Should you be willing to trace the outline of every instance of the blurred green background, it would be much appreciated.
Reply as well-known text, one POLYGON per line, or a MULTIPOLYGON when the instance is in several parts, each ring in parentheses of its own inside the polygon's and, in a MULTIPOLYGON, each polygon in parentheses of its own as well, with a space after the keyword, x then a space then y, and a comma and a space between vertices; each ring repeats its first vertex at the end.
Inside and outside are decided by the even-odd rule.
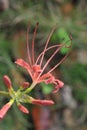
MULTIPOLYGON (((65 62, 60 65, 54 72, 55 76, 60 78, 65 84, 64 88, 60 90, 57 94, 52 94, 52 86, 46 86, 45 84, 41 84, 34 89, 31 94, 35 97, 40 98, 44 98, 48 99, 49 98, 55 101, 55 105, 48 107, 39 106, 27 105, 30 111, 30 115, 25 115, 18 110, 15 105, 11 108, 4 119, 0 123, 0 130, 87 130, 87 1, 85 0, 0 0, 0 90, 6 90, 2 79, 6 73, 12 80, 13 85, 16 90, 23 81, 27 81, 31 82, 30 78, 25 70, 23 70, 15 65, 14 62, 17 58, 22 58, 27 60, 26 49, 26 31, 29 24, 31 27, 29 35, 30 42, 32 39, 34 28, 36 23, 39 22, 39 27, 37 32, 37 36, 35 42, 36 48, 35 48, 37 56, 44 46, 46 40, 53 26, 57 24, 57 28, 50 41, 50 44, 61 43, 65 43, 63 42, 69 43, 70 39, 69 35, 72 36, 72 48, 68 57, 65 62)), ((59 56, 55 56, 55 57, 49 67, 49 68, 60 61, 68 51, 68 50, 64 48, 60 51, 59 56)), ((0 96, 0 109, 9 99, 1 96, 0 96)), ((46 59, 49 54, 44 58, 46 59)))

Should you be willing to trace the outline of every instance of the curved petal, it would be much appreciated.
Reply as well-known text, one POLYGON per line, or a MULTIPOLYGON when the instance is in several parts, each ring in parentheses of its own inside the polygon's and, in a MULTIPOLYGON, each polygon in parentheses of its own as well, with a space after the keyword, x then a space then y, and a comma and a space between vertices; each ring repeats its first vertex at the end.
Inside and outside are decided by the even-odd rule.
POLYGON ((30 66, 27 62, 22 59, 18 59, 14 62, 18 65, 19 65, 24 68, 28 71, 31 77, 32 77, 32 71, 30 66))
POLYGON ((58 90, 64 86, 64 83, 61 81, 57 79, 58 80, 55 80, 54 84, 56 84, 55 89, 53 92, 54 93, 58 92, 58 90))

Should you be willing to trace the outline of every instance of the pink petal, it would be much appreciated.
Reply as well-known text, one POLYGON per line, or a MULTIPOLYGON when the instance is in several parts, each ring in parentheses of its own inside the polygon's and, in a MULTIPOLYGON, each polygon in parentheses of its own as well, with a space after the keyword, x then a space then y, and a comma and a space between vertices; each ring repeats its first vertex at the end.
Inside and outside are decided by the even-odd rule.
POLYGON ((64 83, 62 81, 58 80, 54 81, 58 84, 55 86, 55 91, 54 89, 53 93, 59 92, 57 91, 64 86, 64 83))
POLYGON ((24 68, 27 69, 28 73, 29 71, 30 76, 32 76, 31 69, 30 65, 25 61, 22 59, 18 59, 14 62, 18 65, 19 65, 24 68))
POLYGON ((32 68, 34 72, 41 72, 41 68, 40 65, 34 65, 32 68))
POLYGON ((58 87, 61 88, 65 85, 64 84, 62 81, 58 80, 57 79, 58 85, 59 83, 58 87))
POLYGON ((31 68, 30 67, 28 63, 22 59, 18 59, 14 62, 17 64, 27 69, 31 68))
POLYGON ((54 83, 55 79, 55 77, 51 75, 51 77, 46 80, 45 81, 46 84, 54 83))

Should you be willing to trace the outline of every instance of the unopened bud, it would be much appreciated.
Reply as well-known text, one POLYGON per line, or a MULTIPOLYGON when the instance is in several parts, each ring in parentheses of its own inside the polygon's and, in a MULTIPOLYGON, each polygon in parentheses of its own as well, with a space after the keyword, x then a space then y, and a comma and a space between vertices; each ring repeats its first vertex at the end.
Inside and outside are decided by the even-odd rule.
POLYGON ((24 82, 22 86, 25 90, 29 85, 29 82, 24 82))
POLYGON ((33 99, 32 102, 32 104, 45 105, 53 105, 55 103, 51 100, 43 100, 37 99, 33 99))
POLYGON ((18 107, 20 110, 21 111, 24 113, 28 114, 29 112, 27 108, 20 104, 18 104, 18 107))
POLYGON ((13 88, 12 87, 11 81, 9 77, 6 75, 3 77, 3 80, 5 84, 8 88, 9 89, 13 88))
POLYGON ((11 100, 11 101, 4 105, 0 110, 0 119, 3 119, 7 112, 9 110, 13 103, 13 100, 11 100))

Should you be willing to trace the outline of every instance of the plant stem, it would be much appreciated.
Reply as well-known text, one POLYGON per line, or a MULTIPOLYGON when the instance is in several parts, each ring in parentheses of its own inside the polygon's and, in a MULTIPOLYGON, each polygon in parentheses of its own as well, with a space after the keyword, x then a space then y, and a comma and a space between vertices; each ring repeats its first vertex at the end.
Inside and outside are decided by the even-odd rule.
POLYGON ((37 83, 35 82, 33 82, 30 87, 25 90, 24 93, 25 95, 25 93, 29 93, 35 86, 37 83))
POLYGON ((6 96, 10 96, 8 92, 2 91, 0 91, 0 95, 6 96))

